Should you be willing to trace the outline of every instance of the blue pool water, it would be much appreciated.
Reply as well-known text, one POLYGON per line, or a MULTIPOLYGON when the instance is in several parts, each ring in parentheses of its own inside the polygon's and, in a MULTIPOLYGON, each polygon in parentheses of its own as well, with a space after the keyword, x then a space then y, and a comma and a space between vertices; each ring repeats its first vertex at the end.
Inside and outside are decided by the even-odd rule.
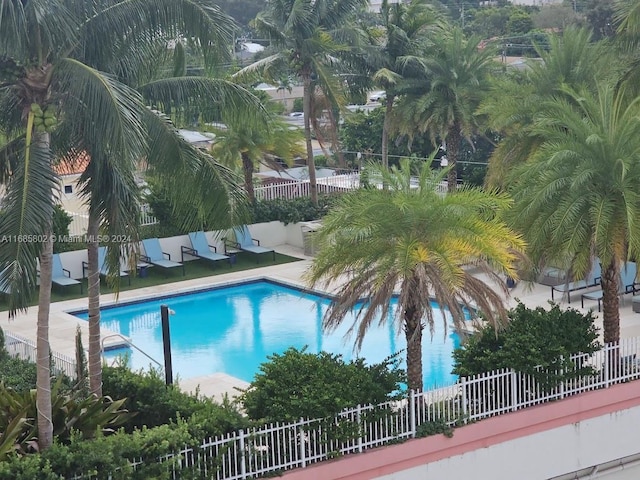
MULTIPOLYGON (((329 299, 268 281, 259 281, 183 295, 102 309, 102 327, 129 337, 133 344, 161 363, 163 356, 160 305, 165 304, 176 313, 170 317, 171 340, 174 375, 184 379, 219 372, 223 372, 249 382, 270 354, 283 352, 289 347, 307 347, 310 352, 326 351, 342 355, 347 360, 355 358, 353 337, 344 338, 353 317, 347 318, 339 329, 329 334, 322 333, 322 318, 330 303, 329 299)), ((445 336, 443 322, 439 321, 432 341, 426 331, 423 342, 423 363, 425 387, 448 384, 456 378, 451 375, 453 350, 459 343, 457 335, 449 330, 445 336)), ((398 334, 393 324, 369 330, 358 356, 370 363, 379 362, 390 355, 405 348, 404 333, 398 334)), ((150 361, 136 350, 128 348, 108 351, 107 357, 129 354, 132 369, 148 368, 150 361)), ((87 313, 77 313, 80 318, 87 319, 87 313)), ((401 356, 404 365, 404 351, 401 356)))

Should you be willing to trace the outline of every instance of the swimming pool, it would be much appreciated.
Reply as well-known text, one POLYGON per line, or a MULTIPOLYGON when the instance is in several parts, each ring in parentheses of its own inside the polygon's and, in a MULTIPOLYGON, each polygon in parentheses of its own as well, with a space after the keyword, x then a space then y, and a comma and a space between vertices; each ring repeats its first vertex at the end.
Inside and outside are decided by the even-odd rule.
MULTIPOLYGON (((347 360, 355 358, 352 337, 344 338, 353 317, 347 318, 340 328, 330 334, 322 333, 322 318, 330 302, 328 298, 270 281, 261 280, 181 295, 103 308, 101 316, 101 326, 130 338, 132 343, 161 363, 163 356, 160 305, 167 304, 175 313, 170 318, 173 375, 183 379, 219 372, 223 372, 249 382, 270 354, 282 352, 291 346, 299 348, 307 346, 309 352, 326 351, 342 355, 347 360)), ((449 330, 445 337, 443 322, 438 322, 432 342, 427 331, 423 340, 423 364, 425 387, 449 384, 456 378, 451 374, 453 349, 460 343, 457 335, 449 330)), ((404 334, 398 335, 393 326, 369 330, 358 356, 370 363, 379 362, 390 355, 405 348, 404 334)), ((125 354, 130 355, 130 367, 134 369, 147 368, 151 362, 137 350, 125 348, 106 351, 107 358, 125 354)), ((86 311, 74 315, 87 320, 86 311)), ((404 364, 404 351, 401 357, 404 364)))

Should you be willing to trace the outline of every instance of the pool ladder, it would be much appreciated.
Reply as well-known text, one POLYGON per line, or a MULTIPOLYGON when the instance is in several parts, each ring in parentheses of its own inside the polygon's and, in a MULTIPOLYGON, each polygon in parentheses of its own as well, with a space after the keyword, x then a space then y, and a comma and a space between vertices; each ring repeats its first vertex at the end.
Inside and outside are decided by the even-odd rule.
POLYGON ((101 350, 104 354, 105 349, 104 348, 104 343, 106 339, 114 337, 120 338, 122 340, 130 347, 135 349, 160 367, 160 369, 164 371, 164 365, 159 362, 144 351, 131 342, 128 338, 120 334, 111 334, 102 338, 101 343, 101 350))

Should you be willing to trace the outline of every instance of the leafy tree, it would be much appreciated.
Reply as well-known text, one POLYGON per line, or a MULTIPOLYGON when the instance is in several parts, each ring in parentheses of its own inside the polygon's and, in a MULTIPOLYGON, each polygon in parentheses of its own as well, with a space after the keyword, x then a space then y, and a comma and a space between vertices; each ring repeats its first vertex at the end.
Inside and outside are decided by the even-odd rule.
POLYGON ((582 364, 572 364, 569 360, 570 356, 578 353, 591 354, 600 348, 597 329, 594 324, 595 318, 592 312, 584 314, 574 309, 561 310, 558 305, 552 305, 550 309, 539 308, 531 309, 520 303, 508 313, 509 321, 503 329, 496 331, 489 326, 468 338, 463 346, 454 350, 454 375, 469 376, 506 368, 536 376, 540 374, 536 367, 543 367, 540 379, 553 382, 585 372, 582 364), (556 377, 545 372, 546 368, 552 371, 563 371, 565 376, 556 377))
POLYGON ((533 29, 533 21, 531 15, 524 11, 519 10, 512 13, 509 17, 507 24, 507 33, 510 35, 516 35, 525 34, 529 32, 533 29))
POLYGON ((471 137, 479 128, 475 114, 483 98, 489 90, 489 75, 493 61, 491 48, 479 49, 479 39, 466 40, 460 28, 454 28, 450 36, 442 36, 436 40, 433 55, 424 60, 424 69, 418 72, 413 81, 416 89, 406 94, 397 106, 401 131, 413 137, 419 133, 427 133, 434 144, 445 141, 447 158, 451 168, 447 179, 449 191, 455 190, 457 183, 457 172, 456 165, 462 141, 471 137))
POLYGON ((338 2, 331 0, 281 0, 267 3, 267 8, 256 17, 254 24, 257 31, 269 38, 277 52, 247 67, 236 74, 240 78, 253 72, 259 71, 275 78, 284 71, 291 72, 299 78, 303 85, 304 131, 312 202, 317 203, 317 191, 316 176, 311 137, 311 113, 314 85, 318 85, 333 106, 344 104, 341 81, 332 74, 336 58, 349 49, 356 40, 357 30, 350 23, 358 8, 366 5, 366 0, 342 0, 338 2))
POLYGON ((640 135, 640 97, 629 101, 624 92, 602 82, 595 93, 586 89, 566 90, 567 98, 554 98, 544 103, 534 123, 533 131, 541 140, 541 145, 523 166, 514 170, 509 178, 514 202, 513 217, 514 225, 522 231, 529 244, 530 255, 535 264, 571 259, 571 271, 578 279, 586 274, 594 257, 599 257, 602 267, 601 277, 604 335, 605 343, 616 342, 620 339, 619 284, 620 270, 625 261, 640 258, 640 228, 636 220, 640 214, 640 198, 637 193, 637 185, 640 180, 640 135))
POLYGON ((502 296, 464 267, 472 263, 502 286, 502 294, 507 292, 500 275, 518 276, 513 265, 519 253, 524 250, 524 241, 501 221, 498 213, 510 205, 507 197, 465 187, 444 196, 437 193, 436 188, 446 172, 436 176, 425 163, 419 174, 417 186, 412 180, 409 162, 405 160, 398 169, 387 170, 372 168, 371 176, 388 185, 388 189, 361 189, 341 197, 336 205, 323 220, 323 225, 315 237, 320 249, 307 274, 309 283, 328 285, 349 271, 349 279, 337 291, 324 319, 324 328, 331 329, 340 324, 348 313, 356 308, 357 314, 350 331, 356 334, 356 346, 360 346, 370 326, 392 319, 405 333, 407 341, 407 368, 409 389, 422 390, 422 333, 426 325, 433 334, 434 322, 445 320, 434 316, 431 298, 450 311, 457 329, 465 323, 465 306, 470 307, 472 301, 494 326, 507 319, 502 296), (389 315, 395 292, 399 293, 395 315, 389 315), (359 303, 364 297, 369 301, 359 303))
POLYGON ((221 9, 223 11, 234 19, 240 25, 246 30, 248 30, 250 22, 266 5, 266 0, 215 0, 215 2, 221 9))
POLYGON ((323 418, 335 415, 342 410, 356 405, 379 404, 392 399, 404 380, 404 372, 397 367, 397 361, 392 358, 378 364, 366 365, 363 359, 345 362, 340 355, 335 355, 325 352, 315 354, 289 347, 284 353, 270 355, 267 362, 263 363, 250 386, 242 394, 241 401, 248 415, 251 419, 269 422, 284 421, 296 421, 302 418, 323 418))
MULTIPOLYGON (((340 130, 340 142, 346 152, 345 157, 354 163, 358 161, 354 152, 359 152, 366 158, 369 153, 380 152, 383 128, 385 119, 385 109, 381 107, 373 110, 368 113, 356 112, 347 116, 340 130)), ((427 138, 418 137, 409 142, 401 137, 392 136, 389 149, 390 164, 397 164, 397 158, 404 156, 415 156, 425 158, 429 157, 435 148, 427 138)))

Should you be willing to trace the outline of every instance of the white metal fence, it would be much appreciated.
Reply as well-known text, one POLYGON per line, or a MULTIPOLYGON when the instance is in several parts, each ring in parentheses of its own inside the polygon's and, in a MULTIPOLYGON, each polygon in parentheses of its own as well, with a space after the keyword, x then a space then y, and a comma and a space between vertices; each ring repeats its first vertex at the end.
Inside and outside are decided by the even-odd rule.
MULTIPOLYGON (((18 358, 36 363, 37 359, 37 350, 34 342, 19 335, 4 330, 5 343, 5 347, 10 355, 18 358)), ((74 379, 76 378, 76 364, 75 359, 53 351, 51 351, 51 359, 53 371, 61 372, 74 379)))
MULTIPOLYGON (((248 479, 296 468, 303 468, 311 464, 346 454, 362 452, 368 449, 409 438, 426 435, 442 429, 514 411, 640 378, 640 363, 638 359, 640 338, 632 338, 606 347, 590 355, 575 355, 557 371, 540 370, 534 374, 526 374, 507 369, 459 379, 454 385, 420 393, 410 392, 408 398, 373 406, 359 406, 344 411, 334 418, 306 420, 285 424, 272 424, 206 440, 196 447, 189 447, 160 459, 142 458, 132 460, 132 466, 171 459, 178 461, 170 463, 174 478, 182 478, 181 470, 199 473, 200 477, 222 480, 248 479)), ((79 475, 76 479, 89 479, 95 477, 79 475)))
MULTIPOLYGON (((276 183, 254 187, 254 191, 255 195, 258 200, 272 200, 280 198, 290 199, 310 196, 310 184, 308 180, 300 180, 283 183, 276 183)), ((359 173, 348 173, 319 178, 316 182, 318 194, 337 193, 343 193, 360 187, 359 173)))

